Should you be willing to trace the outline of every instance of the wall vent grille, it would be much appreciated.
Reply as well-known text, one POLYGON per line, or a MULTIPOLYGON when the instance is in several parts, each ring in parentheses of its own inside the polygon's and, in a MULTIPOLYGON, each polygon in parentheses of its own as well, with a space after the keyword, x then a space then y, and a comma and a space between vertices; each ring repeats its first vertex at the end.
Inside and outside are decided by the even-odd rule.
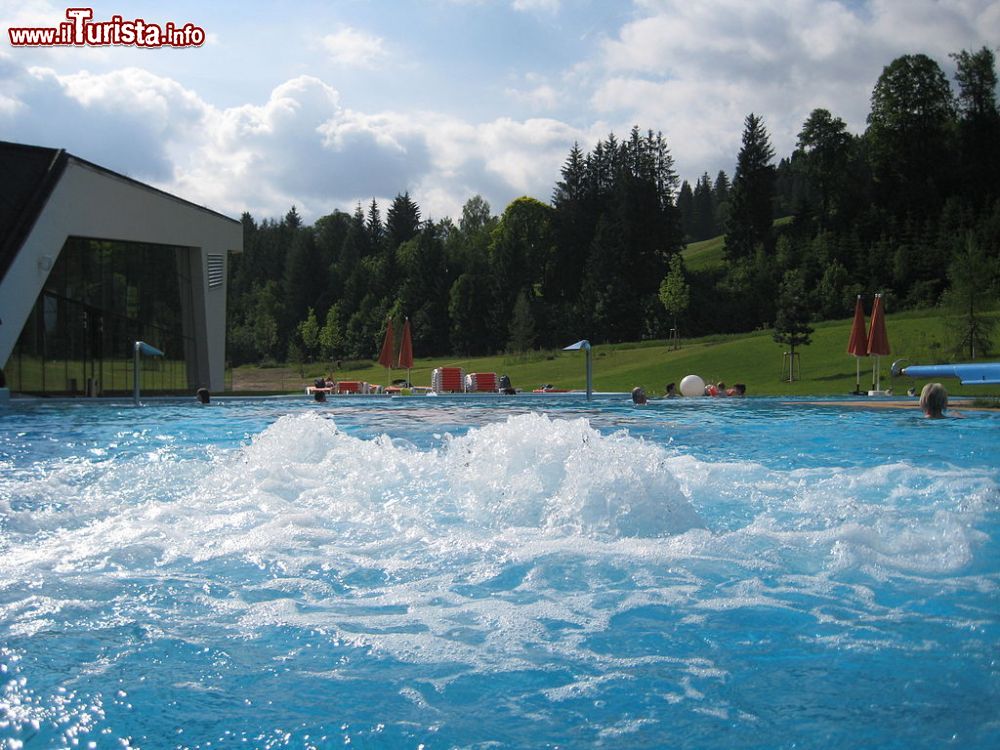
POLYGON ((221 286, 224 281, 225 264, 223 255, 217 255, 211 254, 207 256, 208 263, 207 267, 208 281, 209 288, 221 286))

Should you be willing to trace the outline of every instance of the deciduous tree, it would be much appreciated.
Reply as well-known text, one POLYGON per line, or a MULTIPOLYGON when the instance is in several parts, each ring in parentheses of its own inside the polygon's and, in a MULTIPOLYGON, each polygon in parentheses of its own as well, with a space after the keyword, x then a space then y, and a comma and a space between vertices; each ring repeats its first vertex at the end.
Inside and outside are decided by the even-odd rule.
MULTIPOLYGON (((788 347, 792 363, 795 362, 795 347, 809 345, 814 330, 809 324, 810 316, 805 294, 804 283, 800 273, 793 268, 785 273, 780 286, 773 336, 775 342, 788 347)), ((789 381, 794 380, 794 363, 790 368, 789 381)))
POLYGON ((936 214, 940 207, 948 182, 951 159, 951 136, 955 119, 955 109, 951 89, 943 72, 937 63, 925 54, 901 56, 885 67, 873 90, 867 131, 873 172, 879 189, 877 194, 883 206, 896 216, 915 215, 924 216, 936 214))
POLYGON ((954 327, 957 351, 973 359, 989 354, 994 321, 983 313, 997 300, 995 284, 999 269, 995 253, 992 258, 985 252, 973 234, 968 232, 959 250, 955 254, 947 273, 952 285, 945 298, 947 304, 954 312, 954 327))
POLYGON ((819 222, 821 230, 826 227, 831 210, 835 207, 841 186, 845 184, 846 171, 851 141, 851 137, 842 118, 834 117, 828 110, 819 108, 811 112, 798 135, 797 147, 804 156, 802 163, 804 170, 818 191, 820 198, 820 211, 819 222))
POLYGON ((684 277, 683 261, 680 255, 676 254, 671 258, 669 271, 660 284, 658 298, 672 319, 674 348, 677 348, 679 338, 678 317, 687 311, 690 301, 690 288, 684 277))

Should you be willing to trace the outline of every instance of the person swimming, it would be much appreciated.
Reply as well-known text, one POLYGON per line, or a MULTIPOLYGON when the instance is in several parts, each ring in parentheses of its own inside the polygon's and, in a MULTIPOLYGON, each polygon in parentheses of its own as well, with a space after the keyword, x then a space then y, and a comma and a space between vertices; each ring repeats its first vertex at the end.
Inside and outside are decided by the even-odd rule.
POLYGON ((637 386, 631 391, 632 400, 635 405, 645 405, 647 402, 647 397, 644 390, 641 386, 637 386))
POLYGON ((941 383, 928 383, 923 388, 920 395, 919 404, 926 418, 939 419, 946 417, 944 413, 948 406, 948 393, 941 383))
POLYGON ((316 402, 322 403, 326 401, 326 392, 327 384, 326 380, 323 378, 317 378, 314 382, 313 396, 316 402))

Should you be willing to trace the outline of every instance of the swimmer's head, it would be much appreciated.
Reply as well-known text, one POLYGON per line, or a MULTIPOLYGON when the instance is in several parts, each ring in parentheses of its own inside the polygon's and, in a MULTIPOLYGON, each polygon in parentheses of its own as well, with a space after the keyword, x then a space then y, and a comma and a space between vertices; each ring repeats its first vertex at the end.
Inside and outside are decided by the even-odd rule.
POLYGON ((945 415, 943 413, 948 405, 948 395, 946 389, 939 383, 929 383, 924 386, 921 392, 919 403, 925 415, 931 418, 941 418, 945 415))

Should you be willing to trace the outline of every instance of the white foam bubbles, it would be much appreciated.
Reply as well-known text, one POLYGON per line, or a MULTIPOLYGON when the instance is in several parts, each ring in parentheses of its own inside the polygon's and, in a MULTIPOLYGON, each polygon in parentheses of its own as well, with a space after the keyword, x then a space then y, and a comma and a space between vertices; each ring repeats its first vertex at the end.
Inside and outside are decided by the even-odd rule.
MULTIPOLYGON (((242 447, 182 461, 135 452, 128 461, 109 458, 93 463, 65 462, 7 483, 1 496, 23 508, 9 515, 0 562, 0 585, 10 592, 24 588, 94 604, 173 632, 185 618, 202 618, 245 635, 279 625, 322 632, 341 642, 379 650, 411 662, 451 661, 490 669, 528 664, 534 648, 578 659, 588 637, 608 630, 616 614, 659 607, 687 623, 744 607, 824 615, 830 602, 850 611, 874 611, 867 583, 895 577, 957 575, 972 561, 981 538, 970 521, 983 512, 996 485, 989 475, 895 464, 848 472, 835 468, 775 469, 751 462, 708 463, 621 432, 602 434, 583 419, 560 419, 537 413, 517 414, 422 450, 401 439, 355 437, 317 413, 282 416, 242 447), (175 612, 116 590, 122 581, 153 581, 175 612), (42 503, 53 486, 63 494, 59 503, 42 503)), ((11 609, 24 633, 59 616, 59 600, 52 607, 11 609)))
POLYGON ((452 492, 469 517, 492 527, 529 526, 585 535, 628 536, 657 536, 680 533, 703 525, 667 466, 668 453, 661 447, 629 437, 624 432, 602 437, 585 419, 553 420, 548 415, 531 413, 509 418, 506 422, 486 426, 449 442, 444 458, 452 492))

